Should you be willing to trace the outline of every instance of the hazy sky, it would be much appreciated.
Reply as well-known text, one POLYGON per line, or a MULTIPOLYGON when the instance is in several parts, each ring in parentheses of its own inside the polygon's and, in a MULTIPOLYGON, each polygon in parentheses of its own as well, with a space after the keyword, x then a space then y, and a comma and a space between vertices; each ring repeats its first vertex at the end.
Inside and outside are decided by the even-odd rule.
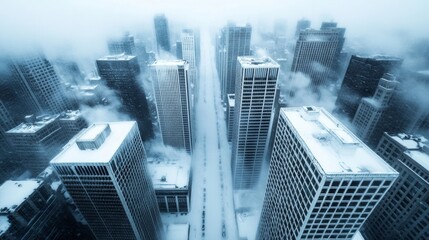
POLYGON ((222 26, 229 20, 240 22, 250 22, 257 29, 272 30, 272 22, 276 19, 283 19, 286 23, 288 32, 292 33, 295 29, 296 20, 304 17, 312 21, 312 27, 318 28, 321 21, 332 20, 337 21, 341 27, 346 27, 346 45, 356 42, 369 45, 375 49, 385 53, 400 54, 409 41, 422 37, 429 38, 429 29, 427 25, 429 21, 429 2, 425 0, 404 1, 392 0, 363 0, 355 1, 333 0, 297 0, 293 1, 279 0, 248 1, 212 0, 208 1, 188 0, 179 1, 175 0, 150 1, 136 0, 90 0, 86 1, 68 0, 39 0, 35 1, 21 0, 0 0, 0 52, 33 50, 36 43, 50 54, 61 54, 73 56, 96 55, 106 51, 106 37, 118 35, 123 31, 129 30, 133 33, 139 32, 152 34, 153 28, 153 14, 164 12, 168 18, 171 24, 202 26, 222 26))

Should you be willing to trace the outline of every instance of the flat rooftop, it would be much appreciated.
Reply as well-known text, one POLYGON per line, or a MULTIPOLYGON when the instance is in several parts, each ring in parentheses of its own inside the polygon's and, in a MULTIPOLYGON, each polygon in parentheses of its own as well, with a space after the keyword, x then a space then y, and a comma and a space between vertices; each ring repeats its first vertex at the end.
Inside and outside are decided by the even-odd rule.
POLYGON ((123 54, 119 54, 117 55, 110 55, 97 59, 97 61, 119 61, 130 60, 136 58, 136 56, 123 54))
POLYGON ((279 68, 279 64, 269 57, 262 57, 244 56, 240 56, 239 58, 238 56, 238 61, 241 65, 242 67, 247 68, 272 68, 276 67, 279 68))
POLYGON ((391 174, 398 175, 398 173, 361 141, 339 121, 322 108, 310 107, 295 107, 293 108, 281 108, 280 114, 285 119, 287 119, 298 134, 302 142, 326 174, 391 174))
POLYGON ((186 61, 184 60, 156 60, 155 62, 150 65, 153 66, 182 66, 186 64, 186 61))
POLYGON ((403 146, 405 150, 403 153, 407 155, 417 163, 429 171, 429 152, 428 150, 429 142, 425 137, 421 136, 417 136, 406 134, 401 134, 403 133, 392 136, 388 135, 398 143, 403 146))
POLYGON ((44 116, 40 116, 35 118, 33 122, 24 122, 13 128, 6 132, 8 133, 35 133, 40 130, 47 126, 58 118, 59 115, 46 115, 44 116))
POLYGON ((227 95, 228 97, 228 103, 230 107, 234 107, 235 105, 235 94, 229 94, 227 95))
POLYGON ((116 152, 130 132, 133 126, 137 123, 133 121, 124 121, 121 122, 96 123, 83 130, 66 145, 63 149, 51 162, 51 163, 109 163, 116 152), (99 148, 90 150, 89 149, 81 150, 75 141, 82 140, 90 140, 94 138, 102 131, 104 130, 107 124, 109 125, 111 130, 110 134, 101 145, 99 148))
POLYGON ((34 191, 36 189, 42 184, 42 180, 26 180, 16 181, 8 180, 3 183, 0 187, 0 213, 5 213, 12 212, 30 196, 34 191))
POLYGON ((188 240, 189 238, 189 224, 170 224, 166 226, 166 232, 167 236, 166 239, 169 240, 188 240))
POLYGON ((188 188, 189 181, 190 177, 190 160, 184 159, 176 159, 158 158, 148 157, 148 165, 149 173, 151 176, 154 188, 157 189, 179 189, 188 188))
POLYGON ((60 115, 59 120, 68 120, 72 121, 77 119, 82 116, 80 110, 69 110, 62 112, 60 115))

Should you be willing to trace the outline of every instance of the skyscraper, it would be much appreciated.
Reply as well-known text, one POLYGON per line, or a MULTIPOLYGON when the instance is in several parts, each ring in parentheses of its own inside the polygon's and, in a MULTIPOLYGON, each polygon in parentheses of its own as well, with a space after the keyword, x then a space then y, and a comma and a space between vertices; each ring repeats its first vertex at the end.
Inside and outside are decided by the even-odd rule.
POLYGON ((158 53, 159 54, 163 51, 170 52, 170 45, 169 32, 168 23, 166 17, 162 14, 154 16, 154 21, 155 29, 157 45, 158 53))
POLYGON ((306 29, 309 28, 310 28, 311 24, 312 23, 308 20, 306 19, 302 19, 298 21, 297 24, 295 33, 295 37, 298 38, 300 34, 301 31, 306 29))
POLYGON ((96 61, 98 72, 101 78, 106 82, 108 87, 116 91, 123 105, 123 111, 137 121, 142 139, 145 140, 152 138, 153 134, 153 128, 145 93, 141 84, 139 81, 140 68, 138 62, 137 57, 128 55, 122 55, 114 55, 101 58, 96 61))
POLYGON ((401 174, 392 187, 364 224, 362 232, 366 240, 381 239, 429 239, 429 182, 429 153, 428 142, 426 138, 405 134, 392 135, 385 133, 379 143, 376 152, 401 174))
POLYGON ((114 55, 120 54, 135 55, 136 53, 136 49, 134 41, 134 37, 128 33, 126 33, 119 39, 113 39, 108 42, 108 44, 109 54, 114 55))
POLYGON ((300 34, 296 44, 294 56, 291 71, 294 72, 300 72, 308 75, 311 79, 310 87, 316 90, 319 85, 325 85, 332 83, 336 80, 334 69, 339 58, 344 42, 345 28, 327 28, 319 30, 309 29, 300 31, 300 34))
POLYGON ((58 119, 60 115, 43 115, 38 117, 31 116, 27 116, 25 122, 7 131, 6 136, 13 150, 17 156, 17 161, 21 164, 35 176, 45 169, 49 165, 49 161, 57 154, 61 151, 61 149, 67 142, 70 138, 67 133, 63 132, 58 119))
POLYGON ((191 102, 191 109, 193 109, 193 103, 195 88, 197 81, 197 73, 196 42, 194 31, 190 29, 185 29, 181 32, 182 54, 182 59, 187 61, 189 67, 188 71, 188 75, 189 83, 193 86, 191 93, 192 95, 190 100, 191 102))
POLYGON ((351 239, 385 194, 398 176, 397 172, 360 141, 339 122, 323 109, 312 107, 281 108, 270 165, 267 187, 257 235, 257 239, 351 239))
POLYGON ((238 57, 238 61, 235 96, 234 123, 232 141, 232 169, 233 185, 234 189, 248 189, 253 187, 258 182, 265 153, 270 123, 276 92, 276 87, 279 71, 279 65, 270 58, 238 57))
POLYGON ((393 75, 389 74, 384 74, 382 78, 379 81, 378 86, 373 97, 371 98, 362 98, 361 102, 353 119, 352 123, 355 129, 356 134, 362 141, 367 142, 371 138, 374 130, 384 110, 388 107, 389 101, 393 94, 398 83, 393 75))
POLYGON ((336 109, 334 111, 345 116, 350 120, 352 120, 358 108, 360 101, 363 97, 370 97, 374 95, 380 78, 382 78, 384 73, 395 73, 395 70, 401 66, 403 60, 398 58, 387 56, 363 57, 353 55, 350 60, 350 62, 340 88, 336 102, 336 109))
POLYGON ((0 98, 0 160, 5 159, 9 152, 11 152, 10 146, 8 142, 5 134, 6 132, 7 131, 15 126, 15 123, 12 118, 8 111, 5 107, 0 98))
POLYGON ((162 229, 162 225, 153 187, 147 170, 146 155, 136 122, 111 122, 94 124, 87 129, 82 131, 76 139, 68 144, 61 153, 54 158, 51 163, 78 208, 85 218, 97 239, 163 239, 164 234, 162 229))
POLYGON ((234 94, 235 90, 235 85, 237 65, 237 56, 246 56, 250 55, 250 45, 252 29, 249 24, 240 26, 233 24, 229 24, 222 32, 224 40, 226 52, 226 68, 224 69, 226 73, 224 77, 224 83, 221 83, 224 89, 221 89, 222 99, 227 104, 227 94, 234 94))
MULTIPOLYGON (((24 101, 24 108, 31 109, 32 113, 36 114, 47 113, 56 114, 71 108, 72 106, 71 102, 65 97, 66 95, 59 78, 50 62, 40 55, 34 55, 30 56, 27 56, 14 59, 13 62, 14 79, 13 80, 18 82, 19 93, 18 98, 24 101)), ((21 120, 25 116, 20 116, 21 120)))
POLYGON ((151 65, 151 71, 152 81, 155 97, 159 124, 164 144, 178 148, 185 149, 188 153, 192 153, 192 136, 190 100, 190 89, 188 77, 188 65, 186 61, 182 60, 177 60, 165 61, 159 60, 151 65))
POLYGON ((234 118, 235 100, 235 95, 233 94, 228 94, 228 102, 226 115, 227 131, 227 138, 230 143, 231 143, 234 130, 234 118))

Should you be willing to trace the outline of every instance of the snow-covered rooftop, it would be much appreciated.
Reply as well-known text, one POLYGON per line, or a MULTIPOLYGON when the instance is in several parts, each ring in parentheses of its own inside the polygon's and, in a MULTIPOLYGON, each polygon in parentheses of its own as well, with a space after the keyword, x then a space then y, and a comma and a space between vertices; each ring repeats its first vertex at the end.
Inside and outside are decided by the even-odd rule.
POLYGON ((150 65, 155 66, 182 66, 186 64, 186 61, 184 60, 156 60, 155 62, 150 65))
POLYGON ((230 107, 234 107, 235 105, 235 94, 229 94, 227 95, 228 97, 228 103, 230 107))
POLYGON ((365 240, 365 239, 362 235, 360 231, 361 230, 358 230, 353 237, 352 240, 365 240))
POLYGON ((72 121, 77 119, 82 116, 80 110, 69 110, 62 112, 60 115, 59 120, 68 120, 72 121))
POLYGON ((279 64, 269 57, 262 57, 244 56, 240 56, 239 58, 238 56, 238 61, 243 68, 268 68, 279 67, 279 64))
POLYGON ((166 231, 167 235, 166 239, 169 240, 188 240, 189 238, 188 233, 189 235, 189 224, 171 224, 166 226, 166 231))
POLYGON ((42 184, 42 180, 27 180, 15 181, 9 180, 5 182, 0 186, 0 213, 5 213, 12 212, 30 196, 34 191, 36 189, 42 184))
POLYGON ((44 115, 46 116, 42 116, 34 118, 34 122, 24 122, 20 124, 14 128, 6 132, 11 133, 35 133, 40 130, 47 126, 58 118, 59 115, 44 115))
POLYGON ((130 60, 136 57, 136 56, 131 55, 127 55, 122 53, 123 54, 114 55, 110 55, 97 59, 97 61, 115 61, 113 60, 119 61, 130 60))
POLYGON ((105 163, 110 161, 126 137, 137 122, 131 121, 125 121, 121 122, 95 123, 88 128, 83 130, 64 147, 61 153, 58 154, 50 163, 86 163, 90 162, 97 163, 105 163), (108 135, 105 141, 98 148, 90 150, 81 150, 76 143, 76 141, 90 139, 100 133, 106 126, 107 123, 111 130, 109 137, 108 135))
POLYGON ((425 137, 421 136, 417 136, 406 134, 401 133, 393 136, 388 135, 392 138, 392 139, 401 145, 404 149, 404 154, 408 155, 408 156, 421 166, 429 171, 429 152, 428 148, 429 142, 425 137))
POLYGON ((186 159, 168 159, 154 158, 150 157, 152 158, 148 158, 148 164, 149 172, 151 176, 153 184, 155 189, 167 189, 174 188, 172 189, 188 188, 190 172, 190 165, 186 159))
POLYGON ((325 173, 330 174, 393 174, 397 175, 398 173, 354 135, 341 123, 326 111, 322 108, 310 107, 296 107, 292 108, 281 108, 281 115, 290 122, 292 127, 298 134, 302 142, 319 164, 325 173))
POLYGON ((0 236, 5 232, 7 231, 10 226, 10 223, 7 216, 3 215, 0 215, 0 236))

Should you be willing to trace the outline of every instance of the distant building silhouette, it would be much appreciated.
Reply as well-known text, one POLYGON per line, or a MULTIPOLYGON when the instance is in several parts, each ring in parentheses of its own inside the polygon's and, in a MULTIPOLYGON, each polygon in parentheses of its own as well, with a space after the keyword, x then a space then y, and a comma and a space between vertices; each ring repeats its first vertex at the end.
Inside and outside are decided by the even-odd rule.
POLYGON ((276 93, 276 87, 279 71, 279 65, 270 58, 257 58, 249 57, 238 57, 237 76, 236 80, 233 135, 232 136, 232 165, 233 189, 246 189, 253 188, 258 181, 264 159, 268 137, 270 124, 276 93))
POLYGON ((136 55, 136 49, 134 41, 134 37, 128 33, 126 33, 119 39, 113 39, 108 41, 108 44, 109 54, 113 55, 122 54, 132 55, 136 55))
POLYGON ((295 37, 298 38, 300 34, 301 31, 306 29, 309 28, 310 28, 311 24, 310 20, 302 19, 298 21, 296 26, 295 37))
POLYGON ((300 72, 308 75, 311 79, 310 87, 313 89, 317 89, 321 85, 327 85, 334 82, 337 78, 335 71, 345 39, 344 36, 345 32, 345 28, 328 27, 320 30, 308 29, 300 31, 300 34, 295 47, 295 51, 291 71, 294 72, 300 72))
POLYGON ((397 172, 360 141, 337 120, 324 110, 316 107, 304 107, 300 108, 282 108, 280 112, 272 154, 266 191, 256 239, 349 239, 353 237, 398 176, 397 172))
POLYGON ((143 140, 147 140, 153 137, 153 128, 148 105, 145 93, 139 79, 140 69, 138 62, 137 57, 129 55, 114 55, 101 58, 96 61, 99 76, 106 82, 108 87, 116 91, 120 99, 123 106, 123 112, 131 116, 132 119, 136 120, 139 126, 141 136, 143 140))
POLYGON ((51 163, 78 208, 86 220, 97 239, 163 239, 164 234, 157 204, 151 180, 148 174, 145 151, 136 122, 112 122, 92 124, 88 129, 82 131, 76 139, 68 144, 61 153, 54 158, 51 163))
POLYGON ((345 75, 335 104, 336 106, 335 112, 345 116, 347 119, 352 120, 358 108, 360 102, 363 97, 370 97, 374 95, 380 79, 386 73, 396 73, 396 69, 400 67, 403 60, 398 58, 387 56, 363 57, 353 55, 350 60, 350 62, 345 75))
POLYGON ((249 24, 245 25, 237 25, 230 23, 221 31, 221 39, 219 42, 219 53, 222 53, 223 49, 226 54, 221 56, 218 63, 223 67, 220 70, 227 72, 225 73, 220 72, 219 75, 221 75, 221 93, 223 102, 227 104, 227 94, 235 94, 235 84, 237 65, 237 56, 247 56, 251 55, 250 48, 251 37, 252 29, 249 24), (221 60, 225 62, 220 62, 221 60))
POLYGON ((171 48, 170 44, 169 31, 167 19, 162 13, 161 15, 156 15, 154 18, 154 22, 156 37, 157 44, 158 54, 162 51, 170 52, 170 48, 171 48))
POLYGON ((388 107, 390 99, 394 93, 395 89, 399 82, 396 81, 394 76, 390 74, 384 74, 382 78, 379 81, 377 88, 373 97, 369 98, 362 98, 361 102, 353 119, 352 123, 355 130, 357 136, 364 142, 368 142, 372 136, 374 130, 377 125, 384 110, 388 107))
POLYGON ((167 145, 178 148, 185 149, 188 153, 192 153, 192 130, 190 100, 190 85, 188 77, 188 71, 189 67, 187 62, 183 60, 159 60, 151 65, 151 71, 152 81, 155 97, 159 123, 163 142, 167 145))
POLYGON ((400 176, 365 223, 362 229, 363 236, 368 240, 383 239, 429 239, 429 225, 427 224, 429 220, 429 168, 428 164, 429 160, 429 151, 427 139, 421 137, 405 134, 392 135, 385 133, 379 143, 376 152, 401 174, 400 176))

